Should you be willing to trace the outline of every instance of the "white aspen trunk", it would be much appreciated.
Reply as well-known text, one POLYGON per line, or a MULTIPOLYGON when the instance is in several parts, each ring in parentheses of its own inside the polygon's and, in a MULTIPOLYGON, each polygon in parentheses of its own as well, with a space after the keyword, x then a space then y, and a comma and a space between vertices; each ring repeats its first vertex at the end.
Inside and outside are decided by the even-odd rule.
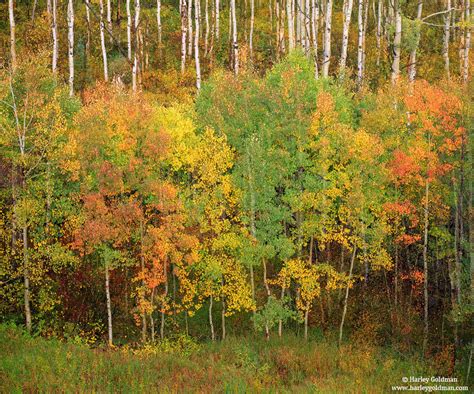
POLYGON ((219 39, 220 29, 220 2, 219 0, 215 0, 215 36, 217 41, 219 39))
POLYGON ((309 311, 309 307, 308 307, 305 312, 304 319, 304 338, 307 342, 308 336, 308 329, 309 311))
MULTIPOLYGON (((463 74, 464 59, 465 39, 465 29, 461 27, 459 27, 459 33, 460 39, 459 48, 458 53, 459 51, 459 73, 462 78, 463 74)), ((458 23, 460 26, 464 26, 465 22, 465 10, 466 0, 461 0, 461 5, 460 3, 461 11, 458 23)), ((456 22, 453 21, 453 25, 456 25, 456 22)), ((453 14, 456 15, 456 13, 453 14)))
POLYGON ((34 24, 35 17, 37 4, 38 0, 34 0, 33 7, 32 6, 32 11, 31 20, 33 23, 34 24))
POLYGON ((107 55, 105 41, 105 36, 104 29, 105 31, 104 17, 104 13, 103 0, 99 0, 100 12, 100 35, 102 54, 103 59, 104 79, 107 82, 109 78, 108 75, 108 68, 107 55))
POLYGON ((221 321, 222 339, 223 340, 225 340, 226 336, 226 318, 225 320, 226 306, 225 300, 223 297, 222 302, 221 321))
POLYGON ((376 65, 379 66, 380 64, 381 52, 381 48, 382 26, 382 20, 383 4, 383 0, 378 0, 377 17, 377 27, 376 36, 377 56, 376 65))
POLYGON ((310 41, 311 33, 311 0, 305 0, 304 24, 304 48, 306 56, 309 58, 311 54, 311 43, 310 45, 311 39, 310 41))
POLYGON ((157 7, 156 11, 157 25, 158 41, 158 45, 161 52, 162 36, 162 31, 161 12, 161 0, 157 0, 157 7))
POLYGON ((444 65, 447 78, 450 79, 450 69, 449 46, 450 39, 451 19, 451 11, 448 10, 451 10, 451 0, 445 0, 446 4, 446 9, 448 12, 445 16, 444 34, 443 41, 443 51, 444 65))
POLYGON ((127 56, 129 61, 131 61, 132 57, 132 45, 131 40, 132 20, 130 5, 130 1, 132 0, 126 0, 126 4, 127 22, 127 56))
POLYGON ((295 1, 296 11, 296 46, 300 46, 301 44, 301 13, 301 1, 303 0, 293 0, 295 1))
POLYGON ((467 24, 465 28, 466 32, 465 36, 463 60, 463 72, 462 77, 464 83, 467 83, 469 78, 469 55, 471 43, 471 29, 472 29, 471 25, 470 4, 470 0, 465 0, 465 20, 467 24))
POLYGON ((322 73, 322 77, 328 77, 329 73, 330 60, 331 54, 331 36, 332 14, 333 0, 327 0, 326 7, 325 23, 324 40, 323 54, 322 73))
POLYGON ((68 17, 68 50, 69 72, 69 92, 70 96, 74 96, 74 9, 73 0, 68 0, 68 7, 67 11, 68 17))
POLYGON ((10 33, 10 46, 11 60, 11 64, 12 72, 14 72, 17 66, 16 49, 16 36, 15 38, 16 28, 14 16, 14 7, 13 0, 9 0, 9 11, 10 33))
POLYGON ((137 91, 137 79, 139 64, 139 51, 140 45, 139 32, 140 10, 140 0, 135 0, 135 13, 134 24, 135 42, 134 57, 132 71, 132 91, 135 92, 137 91))
POLYGON ((105 264, 105 280, 106 300, 107 306, 108 328, 108 344, 109 346, 113 346, 113 336, 112 315, 111 303, 110 288, 110 284, 109 269, 107 261, 105 264))
POLYGON ((199 49, 199 41, 200 23, 199 19, 200 11, 199 9, 200 5, 200 0, 195 0, 194 4, 195 4, 195 28, 194 51, 195 58, 196 78, 196 86, 199 91, 201 87, 201 72, 200 68, 199 49))
MULTIPOLYGON (((188 24, 188 33, 189 31, 188 38, 188 46, 187 53, 189 57, 192 57, 193 51, 193 31, 192 18, 192 14, 193 0, 192 0, 188 0, 188 9, 187 14, 188 20, 187 18, 188 24)), ((198 1, 196 0, 194 0, 194 1, 198 1)))
POLYGON ((364 14, 367 10, 364 3, 368 0, 359 0, 358 3, 358 63, 357 70, 358 68, 357 80, 359 89, 362 86, 364 74, 365 47, 365 21, 366 15, 364 14))
POLYGON ((85 6, 86 18, 87 30, 86 49, 86 54, 89 55, 90 51, 91 34, 90 19, 90 0, 85 0, 85 6))
POLYGON ((286 0, 286 5, 288 28, 288 47, 290 53, 295 47, 294 27, 293 6, 293 0, 286 0))
POLYGON ((344 301, 343 312, 339 329, 339 346, 342 343, 343 331, 345 319, 347 313, 348 297, 349 297, 350 281, 352 280, 352 276, 355 259, 357 250, 357 248, 354 244, 351 259, 349 271, 349 281, 346 287, 346 289, 344 301))
POLYGON ((209 0, 205 0, 205 33, 204 52, 205 56, 207 56, 209 45, 210 24, 209 21, 209 0))
POLYGON ((235 0, 230 0, 232 19, 232 43, 234 62, 234 71, 235 75, 238 75, 239 71, 239 61, 238 38, 237 28, 236 11, 236 7, 235 0))
MULTIPOLYGON (((107 0, 107 27, 110 33, 112 33, 112 13, 111 0, 107 0)), ((111 34, 110 36, 110 41, 111 45, 113 42, 113 38, 111 34)))
POLYGON ((181 0, 181 11, 180 9, 181 17, 181 73, 185 73, 186 57, 186 43, 188 23, 187 19, 188 17, 187 11, 188 9, 186 0, 181 0))
POLYGON ((318 57, 318 41, 319 19, 319 0, 312 0, 312 38, 313 52, 315 72, 315 76, 316 80, 319 76, 318 57))
POLYGON ((57 25, 57 0, 52 0, 52 26, 51 24, 53 43, 52 64, 52 69, 53 73, 56 73, 57 69, 58 55, 58 46, 57 25))
MULTIPOLYGON (((412 84, 414 82, 416 75, 417 50, 418 49, 419 41, 417 41, 415 46, 410 54, 409 67, 409 80, 412 84)), ((423 0, 418 0, 417 15, 417 16, 416 20, 421 21, 422 14, 423 8, 423 0)), ((421 30, 420 33, 421 35, 421 30)))
POLYGON ((400 5, 400 0, 394 0, 393 7, 392 9, 394 13, 395 25, 395 32, 393 42, 393 51, 392 72, 391 79, 394 84, 398 81, 400 73, 400 57, 401 47, 402 25, 402 19, 400 5))
POLYGON ((214 341, 215 341, 215 333, 212 314, 213 303, 213 299, 212 295, 210 295, 210 299, 208 313, 210 327, 211 333, 211 340, 214 341))
POLYGON ((28 230, 25 224, 23 227, 23 255, 24 287, 24 297, 25 317, 26 327, 28 332, 31 332, 32 327, 31 306, 30 307, 31 301, 30 291, 29 272, 29 265, 28 242, 28 230))
POLYGON ((342 77, 345 73, 346 64, 349 38, 349 32, 352 12, 353 4, 353 0, 345 0, 343 6, 343 24, 341 56, 340 59, 339 72, 342 77))
POLYGON ((253 43, 254 23, 255 4, 255 0, 250 0, 250 14, 251 12, 250 19, 250 23, 249 42, 249 50, 250 58, 252 61, 253 57, 253 43))

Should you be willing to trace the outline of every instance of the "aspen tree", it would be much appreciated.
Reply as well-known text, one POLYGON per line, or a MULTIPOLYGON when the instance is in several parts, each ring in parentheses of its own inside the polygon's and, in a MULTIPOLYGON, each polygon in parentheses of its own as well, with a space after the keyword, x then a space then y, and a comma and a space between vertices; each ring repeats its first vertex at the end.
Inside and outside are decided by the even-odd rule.
POLYGON ((127 56, 129 61, 131 61, 132 57, 131 33, 132 27, 132 19, 130 5, 130 1, 132 0, 126 0, 126 4, 127 22, 127 56))
POLYGON ((234 66, 234 71, 235 75, 238 75, 239 71, 239 62, 238 39, 237 27, 236 14, 236 7, 235 0, 230 0, 231 12, 232 18, 232 43, 234 66))
POLYGON ((294 26, 294 14, 293 1, 295 0, 286 0, 286 4, 288 27, 288 47, 290 53, 295 47, 294 26))
POLYGON ((220 31, 220 2, 219 0, 215 0, 215 36, 217 41, 219 39, 220 31))
POLYGON ((444 29, 443 44, 443 51, 444 65, 446 73, 447 78, 450 79, 450 66, 449 49, 451 22, 452 15, 451 14, 451 0, 445 0, 447 13, 444 17, 445 21, 444 29))
POLYGON ((85 6, 86 18, 87 30, 86 49, 86 53, 89 57, 90 51, 91 34, 90 17, 90 0, 85 0, 85 6))
POLYGON ((105 31, 104 16, 104 11, 103 0, 99 0, 100 12, 100 36, 103 62, 104 80, 107 82, 109 78, 108 75, 108 68, 107 55, 105 41, 105 36, 104 29, 105 31))
POLYGON ((306 56, 309 57, 310 55, 310 51, 311 47, 310 43, 311 21, 311 0, 305 0, 304 24, 304 48, 306 56))
POLYGON ((67 11, 68 19, 68 50, 69 72, 69 92, 70 96, 74 96, 74 9, 73 0, 68 0, 68 7, 67 11))
POLYGON ((400 73, 400 57, 401 47, 402 25, 402 18, 401 13, 400 0, 394 0, 393 5, 391 8, 394 14, 395 26, 395 32, 393 40, 393 54, 392 67, 391 77, 392 83, 397 83, 400 73))
POLYGON ((377 19, 376 38, 377 56, 376 65, 378 66, 380 65, 381 49, 382 27, 383 4, 383 0, 378 0, 377 13, 377 19))
POLYGON ((330 60, 331 54, 331 34, 332 18, 332 14, 333 0, 327 0, 326 6, 325 23, 323 50, 322 77, 328 77, 329 73, 330 60))
POLYGON ((345 0, 343 6, 343 21, 342 44, 340 61, 339 68, 339 72, 342 76, 345 72, 346 63, 349 38, 349 32, 352 12, 353 4, 353 0, 345 0))
POLYGON ((51 0, 52 2, 51 13, 52 11, 52 20, 51 18, 52 23, 51 27, 52 31, 53 46, 52 61, 52 70, 54 74, 57 70, 58 54, 58 46, 57 23, 57 0, 51 0))
MULTIPOLYGON (((255 15, 254 17, 255 9, 255 0, 250 0, 250 13, 251 13, 250 18, 250 22, 249 43, 249 50, 250 58, 252 61, 253 57, 253 43, 254 25, 254 21, 255 15)), ((235 2, 234 5, 234 11, 232 12, 235 12, 235 2)))
POLYGON ((470 0, 465 0, 465 19, 466 23, 465 30, 464 49, 463 58, 463 71, 462 78, 465 84, 468 82, 469 74, 469 55, 471 43, 471 31, 472 27, 471 25, 470 4, 470 0))
POLYGON ((162 31, 161 12, 161 0, 157 0, 157 6, 156 13, 157 25, 158 41, 158 45, 160 49, 160 53, 161 52, 162 38, 162 31))
POLYGON ((192 58, 193 50, 193 30, 192 17, 192 13, 193 1, 198 1, 196 0, 188 0, 187 20, 188 26, 188 47, 187 52, 188 56, 192 58))
POLYGON ((201 88, 201 72, 200 68, 199 49, 199 40, 200 24, 199 20, 200 10, 199 11, 200 4, 200 0, 195 0, 194 5, 195 9, 195 13, 194 17, 195 21, 195 28, 194 51, 195 57, 196 79, 196 86, 198 90, 201 88))
MULTIPOLYGON (((410 54, 409 65, 409 81, 412 82, 415 80, 416 72, 417 52, 419 41, 419 37, 417 37, 417 40, 410 54)), ((418 0, 417 13, 417 15, 416 19, 418 23, 421 23, 422 12, 423 10, 423 0, 418 0)))
POLYGON ((204 47, 204 52, 205 56, 206 56, 208 52, 209 42, 210 24, 209 23, 209 0, 205 0, 205 37, 204 42, 205 40, 204 47))
POLYGON ((188 21, 187 22, 188 16, 187 9, 187 0, 181 0, 181 8, 180 12, 181 16, 181 73, 185 73, 186 55, 186 41, 188 21))
POLYGON ((365 30, 367 14, 367 0, 358 0, 358 63, 357 70, 358 68, 357 78, 359 89, 363 82, 364 71, 365 61, 365 30))
POLYGON ((139 65, 139 54, 138 56, 140 46, 139 33, 140 11, 140 0, 135 0, 135 13, 134 22, 135 44, 134 57, 132 71, 132 89, 135 93, 137 89, 137 77, 139 65))
MULTIPOLYGON (((107 0, 107 27, 110 33, 112 32, 112 11, 111 0, 107 0)), ((110 36, 110 41, 111 45, 113 42, 113 38, 111 34, 110 36)))
POLYGON ((10 45, 11 61, 11 65, 12 71, 15 71, 17 65, 16 54, 16 46, 15 29, 14 8, 13 0, 9 0, 9 11, 10 33, 10 45))

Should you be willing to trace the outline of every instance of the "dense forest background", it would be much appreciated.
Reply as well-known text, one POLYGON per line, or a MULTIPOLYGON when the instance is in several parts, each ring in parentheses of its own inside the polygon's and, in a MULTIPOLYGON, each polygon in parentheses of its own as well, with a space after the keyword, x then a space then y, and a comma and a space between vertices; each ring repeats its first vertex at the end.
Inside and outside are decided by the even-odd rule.
POLYGON ((261 337, 271 342, 287 335, 350 346, 385 346, 401 354, 419 354, 447 375, 456 374, 470 380, 473 348, 473 216, 472 131, 474 127, 471 36, 473 21, 471 0, 228 0, 84 0, 11 0, 0 2, 0 242, 0 321, 24 325, 28 332, 95 346, 134 346, 159 344, 171 338, 189 338, 190 343, 234 337, 261 337))

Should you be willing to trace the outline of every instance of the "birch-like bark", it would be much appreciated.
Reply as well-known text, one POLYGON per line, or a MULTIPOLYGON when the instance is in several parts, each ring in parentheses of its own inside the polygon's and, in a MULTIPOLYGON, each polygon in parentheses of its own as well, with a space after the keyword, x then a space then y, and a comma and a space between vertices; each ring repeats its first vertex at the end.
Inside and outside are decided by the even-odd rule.
POLYGON ((135 13, 134 24, 135 42, 134 57, 132 71, 132 91, 135 92, 137 91, 137 77, 139 65, 139 54, 138 56, 140 46, 139 33, 140 11, 140 0, 135 0, 135 13))
POLYGON ((31 332, 32 328, 31 305, 30 285, 29 276, 29 261, 28 238, 28 230, 26 225, 24 225, 22 234, 23 236, 23 259, 24 281, 24 296, 25 318, 27 331, 31 332))
POLYGON ((231 11, 232 17, 232 47, 233 51, 234 69, 234 74, 238 76, 239 70, 239 60, 238 39, 237 26, 236 11, 236 7, 235 0, 230 0, 231 11))
POLYGON ((109 78, 108 75, 108 68, 107 55, 105 41, 105 36, 104 11, 103 0, 99 0, 100 14, 100 36, 103 62, 104 80, 107 82, 109 78))
POLYGON ((394 14, 395 24, 395 32, 393 42, 393 51, 392 70, 391 77, 392 83, 396 83, 398 81, 400 73, 400 59, 401 47, 402 25, 402 19, 400 5, 400 0, 394 0, 392 9, 394 14))
MULTIPOLYGON (((112 11, 111 0, 107 0, 107 27, 109 32, 112 33, 112 11)), ((110 43, 113 44, 113 38, 111 34, 110 37, 110 43)))
POLYGON ((249 42, 249 53, 251 61, 253 58, 253 41, 254 27, 254 23, 255 15, 254 17, 255 11, 255 0, 250 0, 250 23, 249 42))
POLYGON ((52 69, 53 73, 56 73, 57 69, 58 55, 58 45, 57 24, 57 0, 52 0, 52 17, 51 22, 52 22, 51 26, 52 32, 53 45, 52 60, 52 69))
POLYGON ((290 53, 295 47, 294 26, 294 14, 293 1, 295 0, 286 0, 286 4, 288 28, 288 47, 290 53))
POLYGON ((472 29, 471 25, 470 4, 470 0, 465 0, 465 17, 466 25, 465 30, 466 30, 464 42, 463 65, 463 71, 462 78, 464 83, 467 83, 469 78, 469 55, 471 43, 471 29, 472 29))
POLYGON ((201 71, 200 67, 199 48, 199 43, 200 23, 199 19, 200 11, 199 9, 200 5, 200 0, 194 0, 195 8, 195 13, 194 17, 195 21, 195 28, 194 51, 195 58, 196 80, 196 87, 199 91, 201 87, 201 71))
POLYGON ((349 32, 352 12, 353 4, 353 0, 345 0, 343 6, 343 24, 342 41, 341 54, 339 68, 339 73, 342 77, 345 73, 349 38, 349 32))
POLYGON ((161 340, 165 339, 164 338, 165 318, 165 300, 168 294, 169 287, 168 286, 168 277, 167 262, 165 262, 163 266, 164 284, 165 288, 164 289, 163 300, 161 314, 160 336, 161 340))
POLYGON ((68 0, 68 7, 67 11, 68 19, 68 50, 69 72, 69 92, 70 96, 74 96, 74 7, 73 0, 68 0))
POLYGON ((204 52, 205 56, 207 56, 209 45, 210 24, 209 21, 209 0, 205 0, 205 28, 204 47, 204 52))
POLYGON ((132 44, 131 39, 132 21, 132 17, 131 13, 130 2, 132 0, 126 0, 126 4, 127 24, 127 56, 129 61, 131 61, 132 57, 132 44))
POLYGON ((181 17, 181 73, 185 73, 186 61, 186 42, 188 27, 188 13, 187 0, 181 0, 181 11, 180 9, 181 17))
POLYGON ((188 47, 187 52, 188 56, 192 58, 193 50, 193 30, 192 17, 192 13, 193 1, 198 1, 196 0, 188 0, 188 7, 187 14, 188 20, 187 18, 188 26, 188 33, 189 31, 188 38, 188 47))
POLYGON ((383 0, 378 0, 377 15, 377 23, 376 38, 377 56, 376 65, 378 66, 380 65, 381 51, 382 25, 383 5, 383 0))
MULTIPOLYGON (((417 53, 419 42, 419 37, 418 37, 415 45, 411 53, 410 52, 409 67, 409 80, 412 84, 414 82, 416 75, 416 71, 417 53)), ((418 0, 417 13, 417 20, 420 24, 420 30, 421 28, 421 20, 423 8, 423 0, 418 0)), ((419 34, 421 35, 421 29, 419 34)))
POLYGON ((13 72, 14 72, 17 66, 16 47, 16 36, 15 38, 16 28, 14 14, 14 4, 13 0, 9 0, 9 11, 10 33, 10 42, 11 64, 11 68, 13 72))
POLYGON ((219 39, 220 31, 220 2, 219 0, 215 0, 215 36, 217 41, 219 39))
POLYGON ((106 301, 107 307, 108 329, 108 344, 109 346, 113 346, 113 336, 112 315, 111 301, 110 290, 110 282, 109 267, 107 261, 105 264, 105 279, 106 301))
POLYGON ((296 45, 298 48, 301 44, 301 20, 302 22, 301 1, 303 0, 294 0, 295 5, 296 9, 295 11, 296 23, 296 45))
POLYGON ((323 53, 322 74, 323 77, 328 77, 329 73, 330 60, 331 54, 331 40, 332 18, 332 14, 333 0, 327 0, 326 7, 325 24, 323 53))
POLYGON ((304 50, 307 57, 309 58, 311 54, 311 38, 310 40, 311 34, 311 0, 305 0, 304 24, 304 50))
POLYGON ((342 343, 343 331, 345 319, 347 313, 348 297, 349 297, 350 281, 352 280, 352 276, 355 259, 357 250, 357 248, 354 244, 350 263, 348 283, 347 283, 345 295, 344 302, 343 312, 339 329, 339 346, 342 343))
POLYGON ((445 0, 446 4, 446 10, 448 11, 444 17, 445 19, 444 29, 443 44, 443 52, 444 66, 447 78, 450 79, 450 66, 449 47, 450 37, 452 12, 451 11, 451 0, 445 0))
POLYGON ((157 6, 156 13, 157 25, 158 41, 158 45, 161 53, 162 37, 162 31, 161 12, 161 0, 157 0, 157 6))
POLYGON ((362 86, 364 74, 365 45, 365 19, 366 17, 364 13, 366 12, 365 2, 369 0, 358 0, 358 54, 357 58, 358 60, 357 71, 358 69, 357 78, 358 85, 359 89, 362 86))
POLYGON ((212 312, 213 304, 213 297, 214 296, 210 295, 209 302, 208 316, 209 320, 211 335, 211 340, 214 341, 215 341, 215 332, 214 328, 212 312))
POLYGON ((319 19, 319 0, 312 0, 312 10, 311 14, 312 24, 311 28, 312 32, 312 38, 313 52, 315 72, 315 76, 316 80, 319 76, 318 57, 318 41, 319 19))

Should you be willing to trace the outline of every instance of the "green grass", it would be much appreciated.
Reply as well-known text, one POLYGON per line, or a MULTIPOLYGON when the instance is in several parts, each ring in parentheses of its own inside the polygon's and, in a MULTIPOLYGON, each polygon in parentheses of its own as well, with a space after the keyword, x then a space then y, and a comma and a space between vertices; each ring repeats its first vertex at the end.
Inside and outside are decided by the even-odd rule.
POLYGON ((345 345, 340 350, 333 344, 323 341, 304 342, 301 338, 290 336, 280 339, 275 338, 268 342, 258 338, 230 338, 224 342, 206 343, 197 346, 186 342, 177 347, 171 342, 158 348, 151 346, 136 350, 123 348, 114 350, 96 349, 57 340, 29 336, 19 329, 11 326, 0 325, 0 392, 219 392, 234 393, 241 392, 342 393, 346 392, 369 393, 389 392, 391 385, 399 385, 403 376, 417 375, 430 376, 434 372, 422 367, 423 363, 415 357, 404 357, 383 349, 366 346, 345 345))

